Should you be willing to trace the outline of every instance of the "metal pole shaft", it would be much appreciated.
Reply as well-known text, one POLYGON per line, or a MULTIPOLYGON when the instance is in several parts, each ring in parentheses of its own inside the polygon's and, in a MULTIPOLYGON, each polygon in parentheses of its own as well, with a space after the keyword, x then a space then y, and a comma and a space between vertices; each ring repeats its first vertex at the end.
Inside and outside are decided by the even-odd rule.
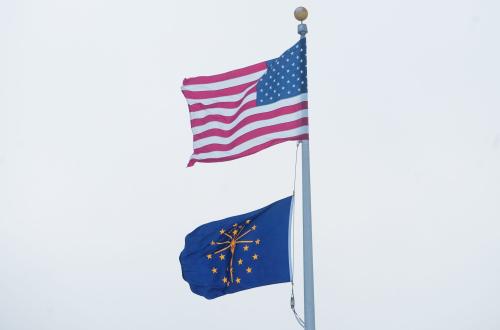
MULTIPOLYGON (((309 141, 305 139, 302 143, 302 182, 303 214, 303 252, 304 274, 304 314, 305 330, 315 330, 315 317, 314 294, 313 254, 312 239, 312 226, 311 203, 310 167, 310 162, 309 141)), ((307 25, 302 23, 298 25, 298 32, 302 39, 308 33, 307 25)))
POLYGON ((302 187, 303 209, 303 252, 304 274, 304 296, 305 330, 315 330, 315 317, 314 294, 313 258, 312 235, 311 197, 310 174, 309 140, 302 141, 302 187))

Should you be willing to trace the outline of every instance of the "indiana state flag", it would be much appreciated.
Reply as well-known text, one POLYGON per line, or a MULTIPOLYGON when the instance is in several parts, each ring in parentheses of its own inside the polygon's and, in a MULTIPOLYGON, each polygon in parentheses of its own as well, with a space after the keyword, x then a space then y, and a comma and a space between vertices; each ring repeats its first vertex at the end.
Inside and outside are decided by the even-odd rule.
POLYGON ((251 288, 290 281, 289 244, 289 232, 292 207, 292 195, 255 211, 204 224, 186 236, 184 249, 180 255, 180 260, 183 278, 189 283, 192 292, 209 299, 251 288))

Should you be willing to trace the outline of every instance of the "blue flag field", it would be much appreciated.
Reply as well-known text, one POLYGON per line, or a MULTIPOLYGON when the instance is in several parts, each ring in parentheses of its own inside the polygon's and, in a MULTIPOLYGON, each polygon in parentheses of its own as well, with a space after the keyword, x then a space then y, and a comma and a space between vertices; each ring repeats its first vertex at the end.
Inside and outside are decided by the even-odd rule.
POLYGON ((189 284, 192 292, 209 299, 251 288, 290 281, 289 244, 289 231, 293 197, 289 196, 255 211, 204 224, 186 236, 184 249, 179 256, 183 277, 189 284))

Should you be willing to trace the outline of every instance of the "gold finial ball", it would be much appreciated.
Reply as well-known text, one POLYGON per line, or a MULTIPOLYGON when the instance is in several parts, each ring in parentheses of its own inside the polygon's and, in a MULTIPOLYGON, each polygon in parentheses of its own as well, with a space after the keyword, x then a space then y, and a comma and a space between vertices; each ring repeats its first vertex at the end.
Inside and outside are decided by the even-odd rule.
POLYGON ((295 9, 294 14, 295 18, 301 22, 308 18, 308 12, 306 8, 304 7, 299 7, 295 9))

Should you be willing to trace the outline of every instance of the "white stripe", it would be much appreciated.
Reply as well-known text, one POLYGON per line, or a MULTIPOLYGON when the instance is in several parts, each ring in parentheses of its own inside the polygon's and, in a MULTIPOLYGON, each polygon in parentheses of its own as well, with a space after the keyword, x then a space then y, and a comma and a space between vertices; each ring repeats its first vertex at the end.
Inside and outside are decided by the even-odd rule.
POLYGON ((221 158, 236 155, 241 153, 254 147, 265 143, 275 139, 288 138, 308 133, 308 126, 301 126, 301 127, 286 131, 282 131, 260 136, 254 139, 247 141, 228 151, 216 151, 192 155, 192 159, 201 160, 211 158, 221 158))
POLYGON ((193 91, 207 91, 218 90, 235 86, 241 85, 249 82, 258 80, 266 73, 267 69, 243 76, 222 81, 218 82, 202 84, 185 85, 181 86, 182 90, 193 91))
POLYGON ((211 144, 224 144, 224 145, 232 143, 236 139, 244 134, 245 134, 259 128, 285 123, 307 117, 308 113, 307 108, 293 113, 284 115, 274 118, 253 122, 247 125, 236 131, 232 136, 226 137, 212 136, 198 140, 193 143, 194 149, 202 147, 211 144))
POLYGON ((244 98, 240 105, 236 108, 212 108, 191 112, 190 111, 190 116, 191 120, 196 119, 203 118, 209 115, 216 115, 231 116, 235 114, 243 105, 250 101, 252 101, 256 99, 257 93, 251 93, 244 98))
POLYGON ((192 99, 186 98, 188 104, 191 105, 195 104, 200 103, 204 105, 208 105, 219 102, 233 102, 241 100, 248 91, 253 88, 257 85, 258 81, 255 81, 255 83, 246 88, 243 92, 236 94, 229 95, 210 98, 200 99, 192 99))
POLYGON ((261 113, 269 112, 285 106, 293 105, 307 100, 307 93, 303 93, 293 97, 285 99, 279 101, 274 103, 256 107, 248 109, 240 114, 233 122, 229 123, 223 123, 215 121, 212 121, 202 125, 194 127, 192 127, 193 135, 198 134, 207 130, 212 129, 230 130, 234 127, 245 118, 254 114, 261 113))

